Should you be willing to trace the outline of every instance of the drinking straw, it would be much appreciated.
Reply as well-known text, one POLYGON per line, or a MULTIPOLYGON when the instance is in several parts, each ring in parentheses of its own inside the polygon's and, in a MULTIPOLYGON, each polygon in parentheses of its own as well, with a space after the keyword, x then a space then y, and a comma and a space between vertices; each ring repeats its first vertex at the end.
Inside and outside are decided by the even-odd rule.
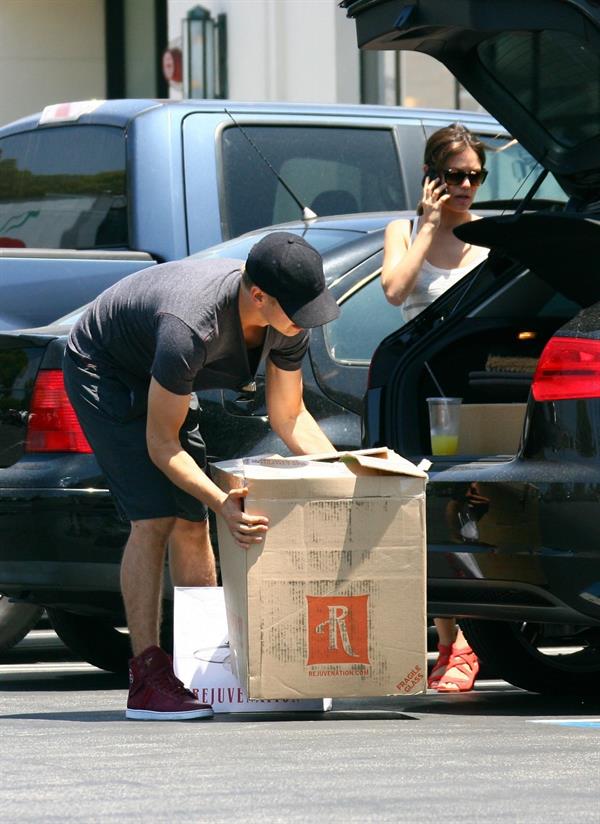
POLYGON ((425 365, 441 397, 446 397, 445 393, 437 380, 427 361, 425 365))

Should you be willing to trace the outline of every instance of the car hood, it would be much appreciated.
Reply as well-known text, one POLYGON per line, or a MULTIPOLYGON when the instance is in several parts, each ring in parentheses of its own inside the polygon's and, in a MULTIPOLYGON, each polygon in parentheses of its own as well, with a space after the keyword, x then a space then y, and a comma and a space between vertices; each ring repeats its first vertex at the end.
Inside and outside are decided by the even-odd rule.
POLYGON ((600 0, 429 0, 341 0, 349 16, 355 19, 359 48, 373 50, 409 50, 429 54, 443 63, 475 98, 509 130, 534 157, 555 175, 568 193, 591 201, 600 195, 600 0))

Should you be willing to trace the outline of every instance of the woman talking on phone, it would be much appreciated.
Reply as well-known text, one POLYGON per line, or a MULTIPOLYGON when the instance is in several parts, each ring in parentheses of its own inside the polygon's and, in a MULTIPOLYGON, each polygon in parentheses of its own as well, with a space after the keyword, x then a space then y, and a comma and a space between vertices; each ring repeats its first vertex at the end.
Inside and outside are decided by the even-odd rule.
MULTIPOLYGON (((394 305, 402 305, 405 319, 409 321, 487 257, 489 250, 462 242, 452 233, 456 227, 477 219, 470 211, 477 189, 486 178, 484 146, 478 138, 459 123, 437 130, 428 140, 425 148, 423 189, 417 219, 413 221, 401 219, 389 222, 385 233, 382 284, 387 300, 394 305)), ((469 646, 454 618, 435 618, 438 635, 438 657, 428 679, 428 686, 440 692, 464 692, 472 689, 479 670, 479 661, 469 646)))

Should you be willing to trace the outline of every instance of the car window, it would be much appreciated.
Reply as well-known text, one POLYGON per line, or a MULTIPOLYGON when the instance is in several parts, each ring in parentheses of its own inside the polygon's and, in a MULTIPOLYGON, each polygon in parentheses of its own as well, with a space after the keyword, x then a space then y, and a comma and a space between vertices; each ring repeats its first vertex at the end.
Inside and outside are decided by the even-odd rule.
POLYGON ((298 205, 261 156, 262 155, 302 202, 320 216, 371 211, 394 211, 406 208, 404 190, 392 129, 310 126, 268 126, 244 125, 243 130, 233 127, 224 129, 222 135, 222 167, 227 235, 231 237, 259 227, 297 219, 300 215, 298 205), (249 136, 259 152, 248 141, 249 136))
POLYGON ((330 355, 334 360, 368 364, 376 348, 387 335, 401 327, 405 322, 401 308, 391 305, 385 297, 380 278, 380 269, 365 282, 346 295, 340 303, 341 311, 338 318, 324 327, 324 337, 330 355))
POLYGON ((125 158, 125 138, 122 130, 111 127, 89 126, 56 127, 8 136, 0 140, 0 247, 17 247, 89 249, 128 248, 125 158))
MULTIPOLYGON (((498 286, 498 277, 491 267, 485 267, 476 276, 468 275, 464 282, 470 282, 470 299, 476 298, 478 293, 483 296, 487 295, 473 312, 473 316, 480 318, 500 318, 513 321, 526 321, 533 318, 563 318, 567 320, 579 312, 584 304, 573 297, 556 290, 560 287, 559 283, 553 284, 528 269, 521 269, 520 273, 515 272, 509 281, 501 287, 498 286)), ((572 278, 565 278, 565 286, 568 291, 572 278)), ((456 286, 452 288, 457 296, 461 295, 456 286)))
POLYGON ((598 79, 600 75, 600 57, 592 45, 581 37, 569 32, 557 31, 531 31, 503 32, 493 36, 480 43, 477 49, 482 64, 509 93, 562 145, 572 147, 598 135, 600 128, 600 97, 598 93, 598 79))
MULTIPOLYGON (((477 192, 476 203, 495 202, 523 198, 543 168, 529 153, 526 149, 517 142, 505 137, 490 137, 486 135, 479 135, 486 148, 486 167, 489 173, 484 183, 477 192)), ((567 195, 553 175, 549 174, 536 193, 535 198, 563 202, 567 201, 567 195)))
POLYGON ((580 312, 583 307, 580 303, 570 299, 557 292, 552 295, 546 303, 542 306, 538 312, 538 317, 561 317, 567 320, 573 317, 580 312))

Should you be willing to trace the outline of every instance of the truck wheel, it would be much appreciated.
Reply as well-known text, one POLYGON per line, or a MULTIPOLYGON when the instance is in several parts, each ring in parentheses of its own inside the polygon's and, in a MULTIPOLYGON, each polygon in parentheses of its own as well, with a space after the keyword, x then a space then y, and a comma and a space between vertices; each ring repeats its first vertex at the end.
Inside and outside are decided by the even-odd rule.
POLYGON ((467 619, 461 619, 460 625, 468 641, 478 656, 501 678, 518 687, 534 692, 555 695, 582 695, 597 694, 600 674, 600 627, 587 627, 532 623, 502 622, 467 619))
POLYGON ((101 669, 120 674, 127 672, 128 660, 131 656, 131 651, 128 632, 116 629, 109 620, 72 613, 60 609, 48 608, 47 612, 51 625, 60 639, 71 652, 79 658, 101 669))
POLYGON ((42 608, 36 605, 21 603, 12 603, 7 596, 0 594, 0 651, 7 650, 23 639, 39 620, 43 612, 42 608))

